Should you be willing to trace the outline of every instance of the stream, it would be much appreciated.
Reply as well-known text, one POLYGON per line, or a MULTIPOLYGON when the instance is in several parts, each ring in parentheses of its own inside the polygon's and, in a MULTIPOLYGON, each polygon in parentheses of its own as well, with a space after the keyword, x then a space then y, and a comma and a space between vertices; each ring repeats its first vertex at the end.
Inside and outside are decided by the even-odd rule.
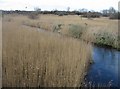
MULTIPOLYGON (((111 49, 103 47, 94 46, 95 47, 93 47, 92 58, 94 62, 91 66, 90 64, 90 68, 88 70, 87 76, 85 78, 85 85, 95 87, 114 87, 112 88, 117 89, 115 88, 119 89, 120 85, 120 75, 119 77, 120 71, 118 71, 120 67, 120 51, 114 50, 116 49, 111 49)), ((37 31, 41 31, 43 32, 46 30, 37 29, 37 31)), ((51 32, 49 32, 49 34, 54 34, 51 32)), ((59 36, 61 34, 55 34, 59 36)))
POLYGON ((91 85, 97 87, 99 86, 102 87, 116 87, 115 89, 119 87, 120 87, 120 76, 119 78, 120 71, 118 71, 120 64, 119 66, 120 62, 120 52, 113 49, 104 48, 102 47, 94 46, 93 49, 92 58, 94 61, 94 62, 90 67, 88 71, 88 73, 85 79, 86 81, 86 85, 87 83, 90 87, 91 85))

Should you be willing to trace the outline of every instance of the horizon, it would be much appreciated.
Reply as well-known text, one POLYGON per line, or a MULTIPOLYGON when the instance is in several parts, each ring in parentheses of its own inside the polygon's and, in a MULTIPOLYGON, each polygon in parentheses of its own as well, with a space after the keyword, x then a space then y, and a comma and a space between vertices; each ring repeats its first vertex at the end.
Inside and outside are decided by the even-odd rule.
POLYGON ((60 0, 62 1, 54 0, 49 1, 45 0, 38 0, 40 1, 35 0, 33 1, 27 0, 21 1, 23 0, 0 0, 0 7, 1 5, 0 9, 3 10, 8 10, 6 11, 14 10, 29 11, 33 11, 35 7, 41 8, 42 11, 46 11, 44 10, 51 11, 56 10, 63 11, 67 11, 67 8, 70 7, 70 11, 78 10, 84 8, 88 10, 89 11, 93 10, 96 11, 100 12, 101 10, 105 9, 109 9, 111 7, 115 8, 117 11, 119 7, 118 8, 118 4, 119 0, 114 1, 112 0, 95 0, 97 1, 93 0, 78 0, 80 1, 76 0, 72 1, 68 0, 60 0))

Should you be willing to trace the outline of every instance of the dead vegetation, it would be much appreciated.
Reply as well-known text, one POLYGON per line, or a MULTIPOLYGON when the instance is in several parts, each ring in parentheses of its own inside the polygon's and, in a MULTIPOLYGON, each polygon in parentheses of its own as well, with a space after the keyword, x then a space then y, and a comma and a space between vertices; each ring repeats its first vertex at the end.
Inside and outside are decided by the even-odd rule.
POLYGON ((3 87, 79 87, 84 77, 85 73, 86 67, 88 64, 91 57, 91 45, 81 41, 73 38, 60 36, 60 35, 44 31, 40 31, 38 32, 37 33, 36 28, 32 28, 27 26, 22 25, 23 20, 22 19, 18 17, 14 17, 12 22, 5 21, 6 17, 4 17, 3 20, 3 69, 2 67, 3 73, 3 82, 3 87))
POLYGON ((53 31, 54 29, 58 32, 64 35, 69 35, 76 38, 85 40, 99 45, 103 45, 104 47, 104 45, 109 46, 113 48, 115 48, 119 50, 120 48, 119 43, 118 45, 120 38, 119 40, 118 31, 118 21, 116 20, 111 20, 108 18, 102 18, 104 17, 99 18, 95 18, 91 20, 90 19, 82 18, 79 16, 74 15, 62 16, 62 17, 54 15, 41 15, 41 19, 35 20, 34 22, 31 20, 30 19, 25 21, 28 26, 41 28, 49 31, 53 31), (62 23, 62 25, 59 30, 58 26, 61 25, 62 23), (56 29, 53 27, 57 27, 56 29))

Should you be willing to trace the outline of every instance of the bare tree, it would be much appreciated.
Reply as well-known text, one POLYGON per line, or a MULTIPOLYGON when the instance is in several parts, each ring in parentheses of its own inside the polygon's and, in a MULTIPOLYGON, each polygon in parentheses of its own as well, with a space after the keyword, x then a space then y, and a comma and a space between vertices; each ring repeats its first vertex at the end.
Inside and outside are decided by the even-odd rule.
POLYGON ((88 12, 88 10, 84 8, 78 10, 82 13, 88 12))
POLYGON ((109 8, 109 13, 110 15, 116 13, 116 10, 112 7, 109 8))
POLYGON ((34 11, 39 12, 41 12, 41 8, 37 7, 36 8, 35 6, 34 11))
POLYGON ((67 11, 69 12, 70 11, 70 7, 67 7, 67 11))
POLYGON ((104 16, 108 16, 109 14, 109 10, 106 9, 102 10, 103 17, 104 16))
POLYGON ((35 7, 33 12, 30 13, 29 16, 30 19, 37 19, 41 16, 38 15, 41 13, 41 9, 39 7, 35 7))

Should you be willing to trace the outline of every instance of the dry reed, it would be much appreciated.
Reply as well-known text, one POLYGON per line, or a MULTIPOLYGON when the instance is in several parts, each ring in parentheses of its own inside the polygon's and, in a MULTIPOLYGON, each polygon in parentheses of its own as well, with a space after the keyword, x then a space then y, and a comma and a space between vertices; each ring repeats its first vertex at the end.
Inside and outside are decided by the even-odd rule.
POLYGON ((10 22, 3 20, 3 66, 2 71, 3 69, 3 82, 3 87, 79 87, 84 77, 85 71, 91 57, 91 45, 76 39, 67 37, 68 38, 59 35, 48 32, 42 31, 42 30, 38 32, 35 28, 28 27, 21 24, 23 22, 18 21, 19 18, 14 17, 12 22, 10 22))

